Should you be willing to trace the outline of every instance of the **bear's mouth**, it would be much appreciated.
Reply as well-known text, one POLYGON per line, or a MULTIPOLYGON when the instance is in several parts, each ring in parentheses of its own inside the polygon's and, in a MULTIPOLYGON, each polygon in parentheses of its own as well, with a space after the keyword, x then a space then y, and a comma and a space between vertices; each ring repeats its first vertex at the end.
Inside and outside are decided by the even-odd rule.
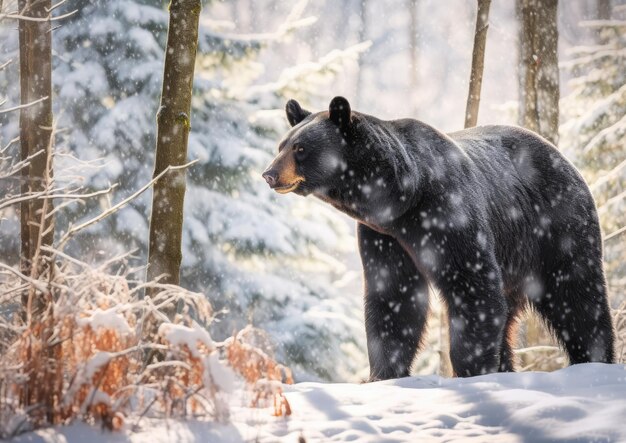
POLYGON ((299 179, 292 183, 291 184, 273 188, 276 192, 283 194, 285 194, 293 191, 304 181, 303 179, 299 179))

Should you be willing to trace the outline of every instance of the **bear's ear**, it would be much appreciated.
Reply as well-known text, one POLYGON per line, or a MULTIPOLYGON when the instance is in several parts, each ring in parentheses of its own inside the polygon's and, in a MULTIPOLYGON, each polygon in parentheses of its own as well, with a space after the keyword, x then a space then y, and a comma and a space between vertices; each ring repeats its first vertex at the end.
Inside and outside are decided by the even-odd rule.
POLYGON ((286 107, 286 112, 287 118, 289 122, 292 127, 298 124, 308 116, 312 113, 308 111, 303 109, 302 109, 299 103, 295 100, 292 99, 287 102, 286 107))
POLYGON ((349 102, 344 97, 338 96, 333 98, 329 106, 329 117, 331 121, 335 123, 339 127, 342 132, 346 131, 350 125, 352 120, 351 110, 349 102))

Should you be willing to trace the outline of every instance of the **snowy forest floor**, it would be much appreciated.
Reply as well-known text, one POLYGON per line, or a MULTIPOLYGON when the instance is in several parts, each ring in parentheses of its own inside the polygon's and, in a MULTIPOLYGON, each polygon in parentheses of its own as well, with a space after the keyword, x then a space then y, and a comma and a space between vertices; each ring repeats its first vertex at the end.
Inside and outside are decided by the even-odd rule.
POLYGON ((113 434, 82 423, 36 431, 16 437, 13 442, 150 442, 297 442, 301 436, 306 441, 408 442, 425 441, 463 441, 498 442, 521 441, 535 442, 556 441, 626 441, 626 365, 582 364, 550 373, 530 372, 495 374, 464 379, 447 379, 434 376, 415 377, 365 384, 339 384, 303 383, 284 387, 293 412, 288 418, 272 417, 269 409, 251 409, 244 407, 232 407, 230 424, 218 424, 210 422, 142 419, 134 432, 128 429, 113 434))

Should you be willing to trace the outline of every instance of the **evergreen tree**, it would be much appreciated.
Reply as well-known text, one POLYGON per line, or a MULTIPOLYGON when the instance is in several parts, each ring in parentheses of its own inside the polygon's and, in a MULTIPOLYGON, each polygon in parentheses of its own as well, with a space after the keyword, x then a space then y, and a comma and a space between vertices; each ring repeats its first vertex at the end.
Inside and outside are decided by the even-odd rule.
POLYGON ((570 83, 573 92, 563 100, 564 119, 566 123, 561 126, 562 144, 566 153, 582 172, 590 186, 597 204, 605 241, 605 258, 607 262, 607 278, 614 304, 624 301, 626 270, 624 255, 626 251, 626 237, 624 215, 626 203, 626 126, 626 32, 626 20, 615 18, 611 20, 599 20, 582 24, 598 30, 602 44, 576 48, 573 58, 564 64, 571 71, 574 78, 570 83))
MULTIPOLYGON (((342 379, 350 376, 366 365, 359 294, 341 294, 331 283, 341 276, 341 266, 334 257, 349 238, 347 226, 327 208, 295 197, 277 198, 263 183, 259 173, 271 159, 280 137, 287 127, 282 106, 295 90, 305 102, 309 90, 320 90, 320 83, 338 71, 347 58, 357 58, 360 47, 334 52, 314 63, 289 68, 272 84, 256 85, 254 57, 263 47, 306 22, 295 14, 277 33, 255 39, 217 33, 214 23, 201 18, 192 107, 193 123, 189 137, 188 158, 200 161, 187 171, 181 281, 185 287, 205 293, 216 308, 229 310, 211 331, 218 339, 249 322, 268 331, 277 347, 277 358, 292 366, 300 378, 342 379)), ((113 184, 119 184, 111 195, 66 208, 58 214, 58 229, 89 217, 127 196, 150 179, 154 162, 155 124, 160 89, 168 15, 165 2, 156 0, 73 0, 54 11, 59 14, 78 9, 53 34, 56 56, 54 60, 55 113, 64 131, 59 135, 59 149, 65 148, 68 155, 56 155, 57 180, 72 180, 78 169, 87 190, 101 189, 113 184)), ((150 196, 147 192, 118 213, 82 232, 67 248, 82 259, 99 259, 137 248, 137 265, 146 261, 150 196)), ((0 29, 4 55, 8 59, 17 48, 17 33, 7 25, 0 29)), ((0 86, 13 99, 16 68, 0 71, 0 86)), ((1 115, 0 142, 4 144, 17 134, 10 116, 1 115)), ((16 245, 3 235, 2 248, 14 249, 16 245)))

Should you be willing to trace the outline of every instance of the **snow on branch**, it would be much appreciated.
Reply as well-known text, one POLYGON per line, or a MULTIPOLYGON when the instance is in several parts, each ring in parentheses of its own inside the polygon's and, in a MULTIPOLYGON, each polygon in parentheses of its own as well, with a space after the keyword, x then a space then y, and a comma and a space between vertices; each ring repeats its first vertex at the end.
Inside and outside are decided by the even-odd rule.
MULTIPOLYGON (((72 11, 62 15, 53 17, 50 13, 45 17, 34 17, 21 14, 18 12, 0 14, 0 20, 7 19, 12 19, 28 21, 37 22, 56 21, 64 19, 69 17, 73 15, 78 12, 78 9, 72 11)), ((54 5, 50 8, 50 12, 58 6, 59 5, 54 5)))
POLYGON ((322 82, 326 81, 330 75, 336 74, 347 60, 356 60, 361 54, 369 49, 371 42, 367 41, 354 45, 342 50, 333 50, 315 62, 308 62, 283 71, 277 81, 261 85, 255 85, 249 88, 247 92, 249 101, 254 97, 268 93, 272 93, 283 96, 287 96, 294 95, 295 91, 311 90, 311 93, 322 82))
POLYGON ((619 236, 620 236, 626 232, 626 226, 623 226, 623 227, 617 230, 606 236, 605 236, 603 240, 606 242, 619 236))
POLYGON ((65 233, 59 243, 61 249, 73 235, 82 230, 102 220, 128 204, 148 189, 162 177, 171 171, 186 169, 194 164, 199 160, 194 160, 183 165, 177 166, 170 165, 146 184, 134 193, 125 199, 95 217, 69 229, 67 233, 65 233))
POLYGON ((600 129, 614 121, 619 117, 623 116, 626 109, 626 83, 616 91, 596 103, 582 116, 573 123, 571 130, 575 133, 586 133, 590 131, 600 129), (604 122, 604 126, 600 125, 604 122))
POLYGON ((11 112, 17 110, 18 110, 32 106, 48 99, 48 95, 39 99, 33 101, 29 103, 15 106, 7 109, 0 110, 0 114, 11 112))
POLYGON ((605 185, 610 181, 621 174, 626 168, 626 158, 614 168, 605 174, 600 177, 597 181, 590 185, 591 192, 596 192, 600 188, 605 185))
POLYGON ((118 430, 126 423, 136 424, 145 416, 160 418, 188 418, 200 416, 223 422, 229 419, 230 398, 237 388, 237 400, 248 398, 251 406, 268 409, 275 414, 289 414, 291 409, 282 393, 282 381, 291 382, 289 370, 278 364, 264 352, 247 343, 243 332, 224 342, 214 342, 208 331, 214 312, 205 294, 194 293, 173 285, 164 285, 164 290, 152 297, 141 298, 137 289, 140 285, 127 273, 119 274, 115 269, 125 268, 125 260, 109 262, 106 268, 94 267, 60 251, 47 248, 56 255, 54 268, 34 279, 0 262, 0 268, 6 278, 0 279, 0 294, 12 293, 16 297, 30 286, 46 298, 48 305, 36 322, 12 321, 6 317, 0 317, 2 333, 0 364, 0 389, 3 393, 0 409, 0 438, 6 438, 42 426, 65 423, 76 418, 99 422, 105 429, 118 430), (181 307, 174 323, 170 323, 163 309, 174 300, 181 307), (159 333, 152 334, 155 325, 159 333))
POLYGON ((581 49, 581 51, 584 55, 565 61, 559 63, 559 68, 564 69, 571 69, 576 67, 587 66, 600 61, 611 61, 615 58, 626 58, 626 48, 606 47, 604 45, 602 50, 597 50, 596 47, 581 49), (587 49, 589 49, 589 53, 586 53, 587 49))
POLYGON ((626 21, 615 19, 610 20, 592 20, 582 21, 580 24, 581 27, 592 28, 608 28, 606 27, 615 28, 626 28, 626 21))
POLYGON ((228 47, 228 52, 229 56, 237 58, 243 57, 251 51, 259 50, 262 46, 272 42, 278 41, 297 30, 311 25, 317 21, 317 17, 302 17, 309 0, 299 0, 294 6, 283 23, 282 22, 274 32, 251 34, 232 34, 217 32, 213 30, 216 26, 215 22, 208 20, 202 20, 199 32, 199 50, 206 53, 217 52, 223 52, 224 46, 228 47))

